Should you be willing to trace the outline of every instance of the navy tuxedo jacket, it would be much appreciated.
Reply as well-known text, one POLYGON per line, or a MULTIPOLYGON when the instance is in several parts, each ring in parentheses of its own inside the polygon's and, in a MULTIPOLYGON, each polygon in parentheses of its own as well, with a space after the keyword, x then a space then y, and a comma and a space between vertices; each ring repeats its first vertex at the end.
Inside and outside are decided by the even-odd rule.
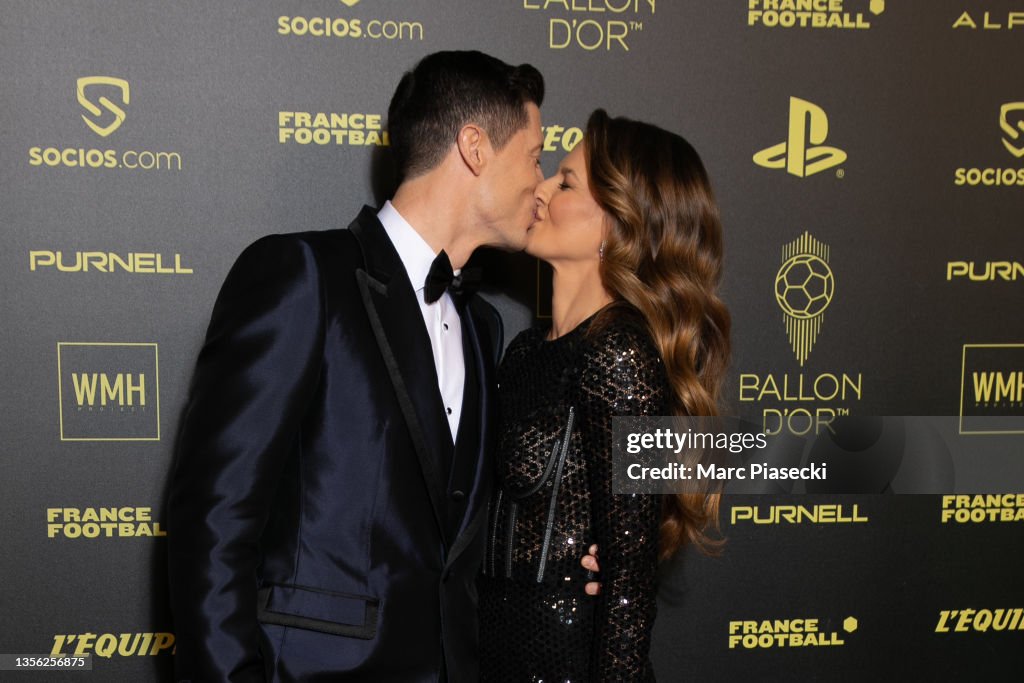
POLYGON ((430 344, 412 286, 398 256, 372 209, 366 207, 348 229, 270 236, 257 241, 242 253, 223 285, 198 362, 178 442, 167 515, 171 602, 175 620, 177 677, 183 681, 473 681, 477 679, 477 628, 475 578, 483 555, 483 527, 492 476, 488 450, 492 374, 502 344, 500 317, 486 302, 473 296, 461 310, 469 376, 479 380, 460 418, 479 425, 470 442, 455 448, 441 401, 430 344))

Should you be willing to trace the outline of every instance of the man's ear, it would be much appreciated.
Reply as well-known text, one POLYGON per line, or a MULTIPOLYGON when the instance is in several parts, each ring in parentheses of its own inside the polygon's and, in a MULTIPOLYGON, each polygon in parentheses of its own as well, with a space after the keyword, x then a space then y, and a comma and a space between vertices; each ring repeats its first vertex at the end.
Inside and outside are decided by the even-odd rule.
POLYGON ((487 162, 487 153, 490 147, 486 131, 474 124, 467 124, 460 129, 457 136, 457 148, 464 163, 473 174, 479 176, 487 162))

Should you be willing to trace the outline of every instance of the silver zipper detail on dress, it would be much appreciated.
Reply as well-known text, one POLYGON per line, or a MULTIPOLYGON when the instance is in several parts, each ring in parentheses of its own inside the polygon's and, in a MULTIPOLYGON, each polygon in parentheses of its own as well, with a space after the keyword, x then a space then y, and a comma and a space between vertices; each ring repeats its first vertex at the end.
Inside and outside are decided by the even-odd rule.
POLYGON ((538 492, 544 485, 550 477, 558 457, 560 447, 560 443, 557 438, 553 445, 551 454, 542 473, 535 484, 529 488, 521 491, 509 491, 510 497, 514 499, 519 500, 529 497, 538 492))
MULTIPOLYGON (((516 501, 530 496, 540 490, 550 477, 559 456, 560 442, 557 438, 553 445, 551 454, 543 472, 537 483, 530 488, 517 494, 509 490, 509 498, 511 502, 509 514, 510 518, 507 524, 506 541, 508 545, 506 563, 506 576, 511 577, 511 566, 513 550, 515 516, 518 506, 516 501)), ((499 522, 500 508, 504 489, 499 488, 496 507, 498 511, 495 516, 492 528, 492 543, 490 560, 491 570, 491 575, 496 577, 496 544, 499 522)))
POLYGON ((490 575, 496 577, 496 552, 498 528, 499 524, 502 498, 503 491, 499 487, 496 503, 493 510, 493 514, 494 518, 492 528, 491 550, 490 557, 490 575))
POLYGON ((506 565, 505 570, 506 578, 512 578, 513 547, 515 527, 518 506, 516 502, 512 501, 509 507, 509 517, 507 531, 506 565))
POLYGON ((558 491, 574 425, 574 408, 570 406, 565 435, 562 444, 562 449, 555 472, 550 500, 547 520, 539 563, 537 578, 538 583, 542 582, 546 564, 553 527, 558 491))

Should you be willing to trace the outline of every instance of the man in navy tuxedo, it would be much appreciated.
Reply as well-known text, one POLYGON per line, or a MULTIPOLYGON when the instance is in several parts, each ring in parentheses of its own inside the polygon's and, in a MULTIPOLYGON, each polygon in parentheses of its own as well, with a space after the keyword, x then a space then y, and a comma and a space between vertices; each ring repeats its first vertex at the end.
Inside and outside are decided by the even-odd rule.
POLYGON ((503 343, 500 320, 493 308, 467 290, 461 268, 478 245, 521 250, 532 218, 535 187, 540 180, 542 77, 531 65, 514 67, 479 52, 445 52, 427 56, 400 81, 388 112, 392 151, 402 179, 393 199, 377 212, 365 207, 347 229, 267 236, 247 248, 230 271, 218 298, 197 365, 177 447, 168 506, 170 587, 177 634, 176 667, 180 681, 474 681, 477 677, 475 576, 482 558, 483 522, 493 473, 488 458, 492 395, 490 380, 503 343))

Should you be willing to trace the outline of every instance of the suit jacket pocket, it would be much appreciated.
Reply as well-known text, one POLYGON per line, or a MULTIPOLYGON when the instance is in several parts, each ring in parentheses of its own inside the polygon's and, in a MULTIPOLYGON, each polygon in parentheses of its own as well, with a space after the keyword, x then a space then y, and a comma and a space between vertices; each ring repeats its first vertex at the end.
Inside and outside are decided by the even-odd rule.
POLYGON ((336 593, 298 586, 286 585, 268 585, 258 590, 258 620, 263 623, 279 625, 362 639, 373 639, 376 633, 379 603, 378 599, 364 596, 336 593))

